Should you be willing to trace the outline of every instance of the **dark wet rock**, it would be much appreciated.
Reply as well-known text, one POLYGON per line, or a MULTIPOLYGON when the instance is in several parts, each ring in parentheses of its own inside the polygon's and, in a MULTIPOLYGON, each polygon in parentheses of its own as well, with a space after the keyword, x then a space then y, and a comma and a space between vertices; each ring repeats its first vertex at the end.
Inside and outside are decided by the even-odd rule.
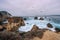
POLYGON ((22 18, 25 20, 27 20, 27 18, 22 18))
POLYGON ((45 19, 41 17, 39 20, 43 20, 45 19))
POLYGON ((3 31, 5 32, 0 32, 0 40, 21 40, 22 39, 20 35, 18 34, 20 33, 11 32, 3 31))
POLYGON ((52 24, 48 23, 47 26, 47 27, 52 28, 53 28, 52 24))
POLYGON ((59 28, 55 28, 55 29, 57 33, 60 32, 60 29, 59 28))
POLYGON ((39 19, 37 18, 39 17, 34 17, 35 20, 39 19))

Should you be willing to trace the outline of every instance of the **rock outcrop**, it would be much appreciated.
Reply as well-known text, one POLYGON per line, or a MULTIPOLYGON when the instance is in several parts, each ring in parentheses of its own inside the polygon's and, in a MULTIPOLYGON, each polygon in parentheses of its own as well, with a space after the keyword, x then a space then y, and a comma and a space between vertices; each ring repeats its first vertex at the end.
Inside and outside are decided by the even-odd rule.
POLYGON ((5 32, 0 32, 0 40, 21 40, 22 39, 20 35, 19 34, 19 33, 12 32, 4 31, 5 32))
POLYGON ((25 25, 24 21, 22 17, 7 17, 5 21, 5 19, 2 21, 0 21, 0 26, 1 30, 7 29, 5 30, 9 31, 17 31, 20 26, 25 26, 25 25))
POLYGON ((47 26, 47 27, 52 28, 53 28, 52 24, 48 23, 47 26))
POLYGON ((60 29, 59 28, 55 28, 56 32, 59 33, 60 31, 60 29))
POLYGON ((43 16, 42 18, 41 16, 39 20, 44 20, 43 16))
POLYGON ((25 25, 24 21, 22 17, 9 17, 7 18, 8 22, 6 25, 7 30, 14 31, 19 30, 17 29, 21 26, 25 26, 25 25))
POLYGON ((41 30, 37 27, 39 26, 33 25, 32 29, 30 30, 32 31, 34 31, 41 30))
POLYGON ((44 32, 42 31, 32 31, 30 32, 22 33, 20 34, 23 39, 24 40, 30 39, 28 40, 30 40, 34 38, 34 37, 38 37, 38 38, 42 39, 44 32))
POLYGON ((38 26, 34 25, 33 26, 31 30, 32 31, 42 31, 44 32, 49 29, 40 29, 38 26))
POLYGON ((44 32, 40 31, 30 31, 32 32, 28 31, 30 32, 20 33, 10 32, 6 31, 0 32, 0 40, 60 40, 60 34, 58 34, 54 32, 48 30, 44 32))
POLYGON ((34 27, 30 30, 32 31, 21 33, 20 34, 24 40, 31 40, 35 37, 37 37, 41 39, 42 39, 43 35, 44 35, 44 31, 40 29, 35 25, 32 26, 34 27))

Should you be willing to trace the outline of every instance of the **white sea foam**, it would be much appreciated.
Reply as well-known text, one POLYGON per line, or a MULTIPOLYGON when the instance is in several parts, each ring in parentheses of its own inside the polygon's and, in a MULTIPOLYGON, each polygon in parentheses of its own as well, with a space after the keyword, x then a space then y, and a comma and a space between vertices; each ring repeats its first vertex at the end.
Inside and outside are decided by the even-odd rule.
MULTIPOLYGON (((19 29, 19 31, 21 31, 26 32, 31 30, 33 26, 34 25, 35 25, 42 29, 45 28, 47 28, 47 23, 48 25, 49 21, 43 20, 26 20, 28 21, 23 21, 25 22, 25 26, 21 26, 19 29)), ((56 30, 53 28, 48 28, 49 30, 54 31, 56 30)))

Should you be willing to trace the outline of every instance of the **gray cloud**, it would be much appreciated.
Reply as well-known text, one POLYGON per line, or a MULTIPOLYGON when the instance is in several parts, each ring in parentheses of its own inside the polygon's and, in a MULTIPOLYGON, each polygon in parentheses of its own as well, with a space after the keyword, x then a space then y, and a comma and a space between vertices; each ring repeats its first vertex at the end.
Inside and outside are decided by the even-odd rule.
POLYGON ((31 15, 29 16, 33 15, 31 16, 38 15, 60 15, 60 0, 0 0, 0 10, 5 10, 9 12, 13 15, 18 16, 28 16, 31 15))

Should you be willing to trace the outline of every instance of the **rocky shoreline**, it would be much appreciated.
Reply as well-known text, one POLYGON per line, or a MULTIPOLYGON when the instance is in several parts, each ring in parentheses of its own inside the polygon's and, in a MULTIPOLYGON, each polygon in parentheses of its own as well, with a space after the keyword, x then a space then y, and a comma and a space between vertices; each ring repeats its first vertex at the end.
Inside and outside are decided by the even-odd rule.
MULTIPOLYGON (((52 31, 47 29, 46 27, 46 29, 42 29, 38 28, 38 26, 37 25, 33 25, 33 27, 30 31, 26 32, 19 32, 18 29, 19 27, 24 26, 25 26, 24 20, 26 20, 26 18, 24 19, 21 17, 14 17, 10 14, 9 13, 8 12, 3 11, 1 12, 0 11, 1 15, 0 13, 1 17, 0 15, 0 40, 60 40, 60 29, 56 28, 54 29, 57 31, 53 32, 52 31), (6 13, 7 13, 10 15, 6 15, 6 13), (5 15, 2 14, 3 13, 5 13, 5 15)), ((47 26, 49 28, 53 28, 52 24, 48 23, 47 26)), ((41 20, 45 20, 42 18, 38 19, 41 20)), ((33 18, 37 20, 37 17, 33 18)))
POLYGON ((59 33, 53 32, 47 29, 39 29, 35 24, 32 29, 30 30, 32 31, 24 32, 21 33, 17 31, 11 32, 13 31, 1 31, 0 34, 0 40, 60 40, 60 31, 59 33))

